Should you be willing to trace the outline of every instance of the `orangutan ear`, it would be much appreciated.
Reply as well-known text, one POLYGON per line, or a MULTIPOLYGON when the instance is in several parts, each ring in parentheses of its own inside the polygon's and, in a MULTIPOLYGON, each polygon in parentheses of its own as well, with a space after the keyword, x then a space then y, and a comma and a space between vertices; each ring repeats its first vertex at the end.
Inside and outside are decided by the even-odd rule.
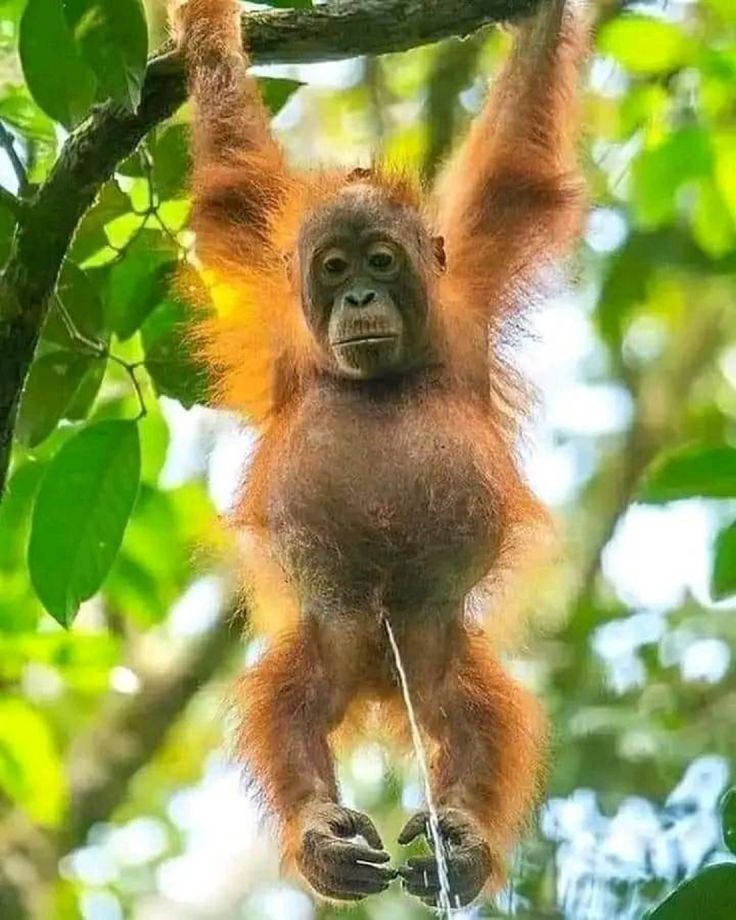
POLYGON ((441 272, 446 271, 447 263, 443 236, 437 236, 432 238, 432 244, 435 261, 441 272))
POLYGON ((368 168, 355 168, 347 175, 347 181, 354 182, 370 180, 373 174, 372 170, 368 168))

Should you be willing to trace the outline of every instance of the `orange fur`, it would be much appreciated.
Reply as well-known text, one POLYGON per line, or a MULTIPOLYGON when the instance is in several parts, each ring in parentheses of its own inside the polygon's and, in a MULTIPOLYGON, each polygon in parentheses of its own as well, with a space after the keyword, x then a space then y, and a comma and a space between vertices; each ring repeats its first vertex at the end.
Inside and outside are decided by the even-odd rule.
POLYGON ((547 516, 520 474, 517 448, 529 393, 513 366, 512 354, 541 269, 567 251, 579 233, 584 203, 576 157, 577 79, 587 45, 587 29, 562 0, 543 0, 538 13, 519 27, 515 45, 489 100, 435 190, 426 197, 414 179, 377 162, 371 171, 326 170, 299 174, 288 170, 240 48, 235 0, 190 0, 177 14, 178 39, 187 60, 195 109, 193 178, 198 260, 215 310, 195 329, 199 352, 211 369, 219 403, 240 413, 260 430, 259 446, 232 520, 246 532, 257 620, 287 623, 260 661, 244 675, 237 691, 238 753, 280 824, 286 861, 300 865, 305 831, 314 826, 316 809, 338 802, 330 741, 376 706, 384 722, 406 735, 394 669, 378 612, 393 623, 424 731, 432 743, 432 784, 440 805, 470 814, 494 856, 490 885, 495 891, 503 877, 503 864, 539 790, 545 731, 538 704, 506 674, 467 613, 474 593, 464 586, 450 616, 432 610, 398 611, 381 608, 382 572, 376 569, 376 606, 314 615, 301 610, 300 578, 334 596, 320 572, 286 572, 274 557, 273 508, 295 494, 314 519, 288 535, 295 552, 327 553, 343 597, 353 597, 346 573, 371 563, 370 551, 412 552, 410 574, 425 571, 429 582, 443 566, 443 542, 466 539, 476 593, 500 586, 533 535, 544 529, 547 516), (440 371, 393 393, 390 406, 356 402, 347 413, 322 393, 325 359, 304 318, 297 245, 304 221, 340 197, 355 182, 381 200, 420 214, 428 236, 444 236, 448 270, 422 257, 421 272, 430 308, 428 324, 440 371), (494 532, 462 538, 467 528, 491 513, 494 532), (419 476, 423 485, 414 504, 408 499, 419 476), (288 609, 283 619, 271 613, 271 604, 288 609))

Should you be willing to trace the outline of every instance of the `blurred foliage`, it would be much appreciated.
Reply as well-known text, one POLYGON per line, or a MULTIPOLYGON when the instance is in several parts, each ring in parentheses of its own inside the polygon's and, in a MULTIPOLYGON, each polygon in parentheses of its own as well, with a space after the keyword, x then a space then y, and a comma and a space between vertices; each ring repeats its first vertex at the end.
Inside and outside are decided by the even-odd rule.
MULTIPOLYGON (((736 797, 725 790, 736 757, 736 310, 736 7, 731 0, 638 3, 634 12, 600 0, 597 47, 585 96, 585 155, 593 208, 577 264, 574 300, 549 306, 553 329, 541 322, 545 413, 540 430, 541 489, 552 500, 569 536, 565 562, 534 600, 541 628, 516 667, 548 703, 555 736, 550 780, 538 827, 520 848, 509 887, 495 907, 485 903, 472 916, 628 918, 725 920, 736 915, 736 797), (711 588, 689 584, 677 558, 668 568, 669 598, 649 600, 659 547, 634 540, 639 593, 615 565, 615 544, 655 514, 660 553, 673 553, 684 529, 670 526, 680 512, 701 527, 711 588)), ((278 881, 274 851, 223 765, 221 700, 232 671, 224 642, 219 671, 205 653, 186 653, 225 622, 227 590, 218 569, 225 541, 216 524, 227 454, 247 452, 247 432, 234 437, 229 422, 206 409, 207 385, 186 344, 187 307, 178 296, 189 260, 187 108, 155 130, 103 188, 72 241, 22 401, 10 482, 0 509, 0 899, 19 859, 13 844, 20 825, 54 832, 63 843, 61 864, 32 883, 39 916, 65 918, 313 917, 310 899, 278 881), (72 828, 80 783, 102 765, 124 785, 103 818, 72 828), (218 677, 176 718, 197 687, 216 671, 218 677), (141 759, 130 783, 120 764, 141 759), (120 725, 119 745, 99 730, 120 725), (143 717, 133 703, 151 701, 143 717)), ((375 144, 431 177, 478 107, 509 40, 496 32, 384 58, 321 68, 283 68, 258 77, 285 146, 294 160, 366 161, 375 144)), ((5 0, 0 9, 0 183, 7 192, 26 191, 46 178, 70 130, 104 97, 135 108, 148 49, 161 40, 161 4, 136 0, 5 0)), ((416 802, 418 784, 412 767, 370 742, 341 757, 341 780, 349 802, 374 814, 389 843, 416 802)), ((351 909, 352 918, 419 918, 428 912, 394 890, 351 909)), ((0 198, 0 262, 9 252, 15 220, 8 195, 0 198)), ((343 915, 335 906, 320 906, 322 919, 343 915)))

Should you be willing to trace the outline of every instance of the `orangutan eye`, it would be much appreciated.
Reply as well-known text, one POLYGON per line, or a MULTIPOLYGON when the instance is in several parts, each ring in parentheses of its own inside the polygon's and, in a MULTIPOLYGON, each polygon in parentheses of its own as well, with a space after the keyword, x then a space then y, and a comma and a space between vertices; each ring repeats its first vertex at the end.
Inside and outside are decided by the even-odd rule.
POLYGON ((394 248, 386 244, 378 244, 370 249, 367 258, 369 268, 372 274, 378 277, 389 277, 396 273, 398 266, 398 256, 394 248))
POLYGON ((349 262, 342 252, 333 250, 327 253, 322 260, 322 274, 329 283, 334 283, 343 279, 347 273, 349 268, 349 262))

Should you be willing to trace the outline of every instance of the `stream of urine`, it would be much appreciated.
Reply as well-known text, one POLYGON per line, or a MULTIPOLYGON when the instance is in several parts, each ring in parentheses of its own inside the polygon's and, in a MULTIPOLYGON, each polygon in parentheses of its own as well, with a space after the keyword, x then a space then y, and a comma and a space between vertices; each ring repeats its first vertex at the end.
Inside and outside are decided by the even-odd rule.
POLYGON ((409 689, 407 677, 396 639, 388 618, 384 614, 382 618, 394 657, 402 693, 408 716, 413 744, 423 782, 426 803, 429 816, 429 831, 436 861, 440 886, 437 914, 441 917, 449 917, 449 913, 452 908, 447 859, 444 842, 441 835, 438 813, 435 805, 431 788, 426 751, 417 720, 409 689))

